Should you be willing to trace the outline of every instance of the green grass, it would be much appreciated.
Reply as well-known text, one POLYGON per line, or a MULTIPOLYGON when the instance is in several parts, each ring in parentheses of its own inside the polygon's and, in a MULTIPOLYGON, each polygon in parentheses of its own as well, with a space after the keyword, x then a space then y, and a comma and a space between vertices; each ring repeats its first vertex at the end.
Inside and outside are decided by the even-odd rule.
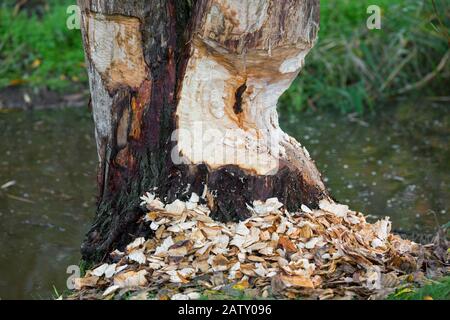
POLYGON ((80 276, 83 277, 84 277, 87 271, 88 270, 93 268, 95 266, 83 259, 81 259, 79 263, 80 272, 80 276))
POLYGON ((439 281, 435 281, 428 285, 418 288, 403 287, 396 290, 396 293, 392 294, 387 298, 390 300, 422 300, 426 299, 431 300, 450 300, 450 277, 446 277, 439 281))
POLYGON ((47 1, 48 7, 41 9, 45 11, 43 17, 24 11, 14 14, 14 8, 9 1, 0 4, 0 62, 0 88, 17 83, 24 83, 33 87, 47 87, 53 90, 66 90, 78 82, 85 83, 87 79, 84 63, 84 57, 81 40, 80 30, 69 30, 66 26, 67 12, 67 6, 76 1, 53 1, 47 1))
POLYGON ((432 97, 448 95, 447 85, 450 74, 448 67, 441 70, 427 82, 422 83, 426 76, 436 71, 439 63, 448 52, 449 39, 439 21, 449 25, 450 13, 450 5, 445 0, 436 0, 439 15, 439 20, 430 0, 379 0, 375 1, 359 0, 321 0, 321 29, 319 33, 319 41, 306 60, 306 65, 300 76, 282 99, 282 108, 291 112, 320 109, 331 109, 343 112, 356 112, 361 113, 381 108, 392 100, 406 97, 411 98, 428 96, 432 97), (378 4, 382 10, 382 23, 381 30, 368 30, 366 26, 367 15, 366 10, 369 4, 378 4), (412 85, 411 89, 401 92, 412 85))
MULTIPOLYGON (((450 73, 449 63, 439 65, 449 54, 448 28, 450 20, 450 3, 445 0, 435 0, 436 11, 431 0, 321 0, 321 27, 318 43, 307 58, 306 67, 290 89, 281 99, 281 109, 289 114, 309 110, 336 110, 343 113, 354 112, 361 113, 381 109, 395 100, 416 97, 438 99, 442 96, 448 96, 447 84, 450 73), (367 7, 372 4, 380 6, 382 10, 382 30, 367 30, 367 7)), ((8 0, 0 5, 0 88, 13 84, 24 83, 32 87, 47 87, 53 90, 67 90, 73 87, 74 82, 86 84, 87 80, 80 34, 80 30, 68 30, 66 26, 67 15, 66 10, 68 5, 74 4, 75 0, 48 0, 42 18, 24 11, 14 14, 13 0, 8 0)))

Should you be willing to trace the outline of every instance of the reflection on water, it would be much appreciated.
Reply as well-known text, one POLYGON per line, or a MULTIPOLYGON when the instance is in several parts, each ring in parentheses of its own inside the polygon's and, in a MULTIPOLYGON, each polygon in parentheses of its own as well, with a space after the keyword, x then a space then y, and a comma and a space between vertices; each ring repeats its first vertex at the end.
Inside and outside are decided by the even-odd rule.
POLYGON ((10 181, 15 181, 14 185, 0 192, 0 298, 30 298, 34 299, 51 298, 54 286, 60 290, 64 288, 67 276, 65 272, 68 265, 78 264, 80 242, 90 222, 95 201, 95 184, 96 152, 92 136, 93 128, 89 115, 85 111, 77 110, 56 111, 49 111, 0 114, 0 186, 10 181))
POLYGON ((391 216, 394 229, 412 232, 433 232, 438 224, 442 225, 450 220, 449 206, 450 202, 450 157, 449 148, 450 114, 446 106, 436 106, 425 109, 408 106, 400 106, 395 111, 388 111, 380 117, 371 120, 367 123, 329 114, 325 115, 302 116, 298 119, 283 121, 286 131, 297 138, 305 145, 316 162, 334 198, 342 203, 349 204, 352 209, 375 216, 391 216))
MULTIPOLYGON (((51 298, 54 285, 60 293, 65 287, 67 266, 79 263, 79 246, 90 223, 94 210, 96 154, 93 136, 93 124, 86 110, 71 109, 50 111, 14 113, 0 113, 0 187, 11 180, 10 186, 0 191, 0 298, 51 298)), ((450 159, 448 145, 449 116, 438 112, 421 113, 422 118, 414 117, 413 122, 399 111, 393 124, 384 119, 372 119, 369 126, 333 115, 307 116, 301 114, 301 119, 284 121, 284 127, 292 135, 299 138, 308 149, 322 171, 335 198, 342 202, 348 202, 354 209, 380 216, 391 216, 395 227, 410 230, 430 231, 436 226, 436 218, 441 224, 449 220, 449 171, 450 159)))

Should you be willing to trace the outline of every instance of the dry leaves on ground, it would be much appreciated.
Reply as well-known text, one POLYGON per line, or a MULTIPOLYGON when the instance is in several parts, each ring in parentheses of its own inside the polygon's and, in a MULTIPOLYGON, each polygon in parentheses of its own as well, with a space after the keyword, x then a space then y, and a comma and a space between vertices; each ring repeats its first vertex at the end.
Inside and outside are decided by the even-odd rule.
MULTIPOLYGON (((141 198, 148 211, 144 218, 156 236, 148 239, 138 238, 128 245, 124 252, 114 251, 111 255, 112 264, 103 264, 75 281, 78 298, 95 286, 95 292, 101 291, 101 296, 110 298, 118 292, 137 291, 141 297, 151 293, 162 299, 197 299, 206 292, 225 292, 229 289, 248 292, 261 297, 273 296, 283 298, 307 297, 317 299, 344 299, 377 297, 388 294, 407 275, 413 272, 421 274, 425 259, 431 259, 432 251, 411 241, 402 239, 391 233, 391 223, 387 217, 373 224, 368 223, 362 214, 351 210, 346 206, 322 199, 318 210, 312 210, 304 205, 299 213, 290 213, 282 209, 282 205, 275 197, 264 202, 256 201, 249 207, 253 213, 252 217, 239 223, 221 223, 209 218, 210 210, 195 193, 188 202, 176 201, 170 204, 164 204, 152 194, 148 193, 141 198)), ((446 261, 441 261, 442 272, 448 272, 446 261)))

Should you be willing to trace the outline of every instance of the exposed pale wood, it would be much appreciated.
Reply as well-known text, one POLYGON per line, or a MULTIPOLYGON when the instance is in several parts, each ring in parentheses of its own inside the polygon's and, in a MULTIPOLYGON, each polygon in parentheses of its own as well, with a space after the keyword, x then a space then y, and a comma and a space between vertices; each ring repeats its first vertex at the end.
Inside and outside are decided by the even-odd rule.
POLYGON ((101 76, 109 92, 113 92, 121 86, 126 86, 135 89, 139 88, 142 83, 146 78, 148 73, 144 58, 142 44, 142 39, 140 29, 141 25, 139 19, 132 17, 126 17, 118 15, 111 15, 107 16, 97 13, 87 13, 84 17, 83 22, 87 40, 86 45, 90 59, 93 66, 101 76))
POLYGON ((83 246, 83 254, 86 259, 99 260, 107 252, 124 244, 147 228, 136 223, 142 214, 139 204, 139 195, 156 187, 157 195, 168 202, 189 198, 193 192, 204 195, 214 217, 223 221, 245 219, 250 214, 246 205, 254 201, 277 197, 291 211, 305 204, 313 208, 328 195, 319 173, 306 150, 294 139, 285 134, 279 126, 276 105, 281 94, 288 88, 303 66, 305 57, 316 41, 319 18, 319 0, 198 0, 194 2, 189 0, 78 0, 82 13, 82 29, 87 61, 100 164, 99 175, 99 204, 95 222, 83 246))
POLYGON ((312 47, 317 35, 318 6, 311 5, 312 1, 280 1, 258 0, 244 1, 226 0, 211 0, 205 2, 202 15, 197 18, 191 44, 192 52, 182 84, 182 88, 177 110, 179 132, 177 136, 178 146, 184 162, 196 164, 205 163, 212 168, 219 168, 225 165, 235 165, 254 172, 259 175, 276 174, 279 169, 280 161, 286 160, 299 167, 311 182, 320 177, 314 166, 307 165, 310 161, 308 154, 279 128, 276 108, 279 97, 289 87, 300 71, 306 55, 312 47), (286 148, 290 150, 298 149, 295 153, 302 161, 289 161, 286 148), (239 96, 239 110, 234 109, 239 96))

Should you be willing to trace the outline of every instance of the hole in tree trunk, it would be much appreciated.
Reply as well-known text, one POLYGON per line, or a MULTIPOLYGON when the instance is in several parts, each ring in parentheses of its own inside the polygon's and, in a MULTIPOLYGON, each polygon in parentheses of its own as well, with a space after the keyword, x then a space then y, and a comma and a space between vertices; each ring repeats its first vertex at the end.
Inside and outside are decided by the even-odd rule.
POLYGON ((235 103, 233 107, 235 114, 239 114, 242 113, 243 109, 242 108, 242 100, 243 100, 242 96, 245 92, 247 90, 247 86, 245 82, 244 84, 239 87, 236 91, 235 96, 235 103))

